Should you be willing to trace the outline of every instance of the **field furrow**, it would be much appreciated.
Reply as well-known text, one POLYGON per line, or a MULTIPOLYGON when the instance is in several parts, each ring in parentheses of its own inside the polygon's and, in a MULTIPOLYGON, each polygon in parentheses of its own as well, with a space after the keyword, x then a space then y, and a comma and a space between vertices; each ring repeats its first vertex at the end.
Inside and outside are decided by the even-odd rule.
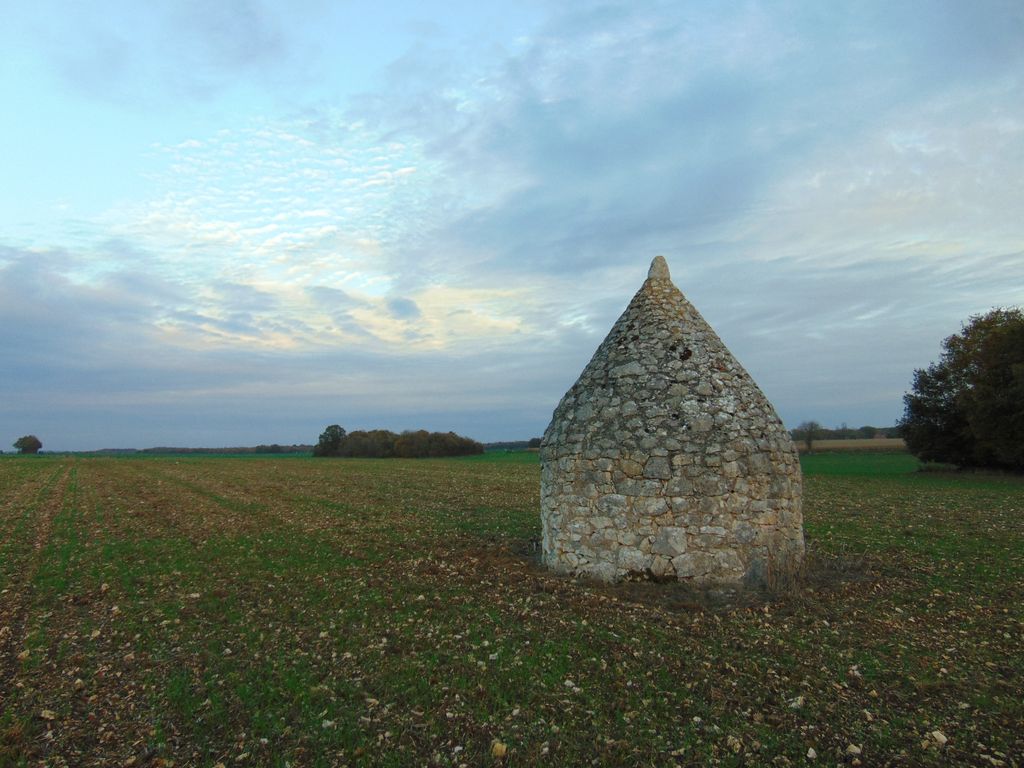
MULTIPOLYGON (((0 555, 5 579, 0 597, 0 692, 13 691, 20 664, 30 658, 30 626, 34 618, 31 609, 36 596, 37 576, 47 564, 47 551, 54 522, 63 504, 66 489, 73 480, 74 470, 70 465, 47 463, 33 480, 24 485, 25 494, 14 493, 4 501, 4 517, 15 519, 17 523, 6 531, 9 537, 4 539, 0 555)), ((0 717, 5 716, 6 696, 0 702, 0 717)))

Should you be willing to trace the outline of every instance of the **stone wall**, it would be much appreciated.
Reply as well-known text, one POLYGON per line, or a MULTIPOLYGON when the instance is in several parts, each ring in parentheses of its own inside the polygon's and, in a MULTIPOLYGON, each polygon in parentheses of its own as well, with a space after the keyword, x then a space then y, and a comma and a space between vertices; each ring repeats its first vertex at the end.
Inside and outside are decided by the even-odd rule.
POLYGON ((703 584, 770 580, 773 573, 792 573, 803 557, 800 468, 796 449, 771 404, 705 321, 672 282, 663 257, 655 257, 647 279, 555 411, 541 444, 543 553, 545 563, 556 570, 612 581, 639 574, 703 584))

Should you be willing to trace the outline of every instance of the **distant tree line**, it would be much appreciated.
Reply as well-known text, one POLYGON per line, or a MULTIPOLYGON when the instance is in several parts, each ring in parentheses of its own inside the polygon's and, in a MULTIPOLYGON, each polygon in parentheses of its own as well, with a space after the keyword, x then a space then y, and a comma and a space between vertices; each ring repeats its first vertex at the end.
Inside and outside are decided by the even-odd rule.
POLYGON ((146 454, 282 454, 309 453, 314 447, 310 445, 284 445, 274 444, 266 445, 262 444, 256 446, 209 448, 156 447, 132 451, 126 451, 119 449, 107 449, 98 452, 115 452, 119 453, 132 452, 146 454))
POLYGON ((914 370, 913 391, 904 396, 905 411, 899 425, 909 450, 921 460, 953 464, 963 467, 979 467, 1024 470, 1024 312, 1019 308, 993 310, 984 315, 971 317, 960 332, 944 339, 941 358, 927 368, 914 370))
POLYGON ((508 441, 503 441, 484 443, 485 452, 499 451, 512 452, 536 449, 540 447, 541 441, 541 437, 536 437, 528 440, 508 441))
POLYGON ((470 455, 484 453, 484 446, 477 441, 450 432, 406 431, 399 434, 386 430, 356 431, 349 433, 338 425, 330 425, 325 429, 313 451, 313 456, 364 458, 422 458, 470 455))
POLYGON ((844 422, 840 427, 828 428, 815 421, 806 421, 790 431, 792 438, 809 449, 814 441, 820 440, 893 438, 901 436, 899 426, 885 427, 864 426, 856 428, 848 427, 844 422))

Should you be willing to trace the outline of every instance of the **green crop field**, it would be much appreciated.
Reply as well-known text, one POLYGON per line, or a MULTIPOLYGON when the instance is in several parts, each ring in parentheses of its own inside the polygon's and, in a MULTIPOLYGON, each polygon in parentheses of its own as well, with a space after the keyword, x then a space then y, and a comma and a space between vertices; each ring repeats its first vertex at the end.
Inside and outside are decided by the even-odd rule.
POLYGON ((798 590, 788 595, 702 593, 650 583, 603 586, 557 577, 538 567, 533 542, 539 534, 539 471, 536 454, 501 454, 454 460, 346 460, 279 458, 3 458, 0 462, 0 766, 392 766, 951 765, 1020 765, 1024 751, 1024 479, 1010 477, 921 473, 907 454, 850 453, 804 456, 808 562, 798 590))

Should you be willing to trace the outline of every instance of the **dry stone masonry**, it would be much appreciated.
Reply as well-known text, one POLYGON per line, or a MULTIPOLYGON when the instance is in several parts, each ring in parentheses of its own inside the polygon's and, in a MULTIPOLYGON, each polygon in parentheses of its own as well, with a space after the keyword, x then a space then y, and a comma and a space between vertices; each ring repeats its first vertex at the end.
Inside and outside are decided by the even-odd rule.
POLYGON ((804 554, 801 506, 801 476, 796 449, 770 403, 702 317, 673 284, 663 256, 652 262, 647 279, 556 409, 541 446, 543 553, 545 564, 557 570, 609 581, 638 576, 674 579, 699 584, 725 584, 745 581, 762 582, 796 570, 804 554))

